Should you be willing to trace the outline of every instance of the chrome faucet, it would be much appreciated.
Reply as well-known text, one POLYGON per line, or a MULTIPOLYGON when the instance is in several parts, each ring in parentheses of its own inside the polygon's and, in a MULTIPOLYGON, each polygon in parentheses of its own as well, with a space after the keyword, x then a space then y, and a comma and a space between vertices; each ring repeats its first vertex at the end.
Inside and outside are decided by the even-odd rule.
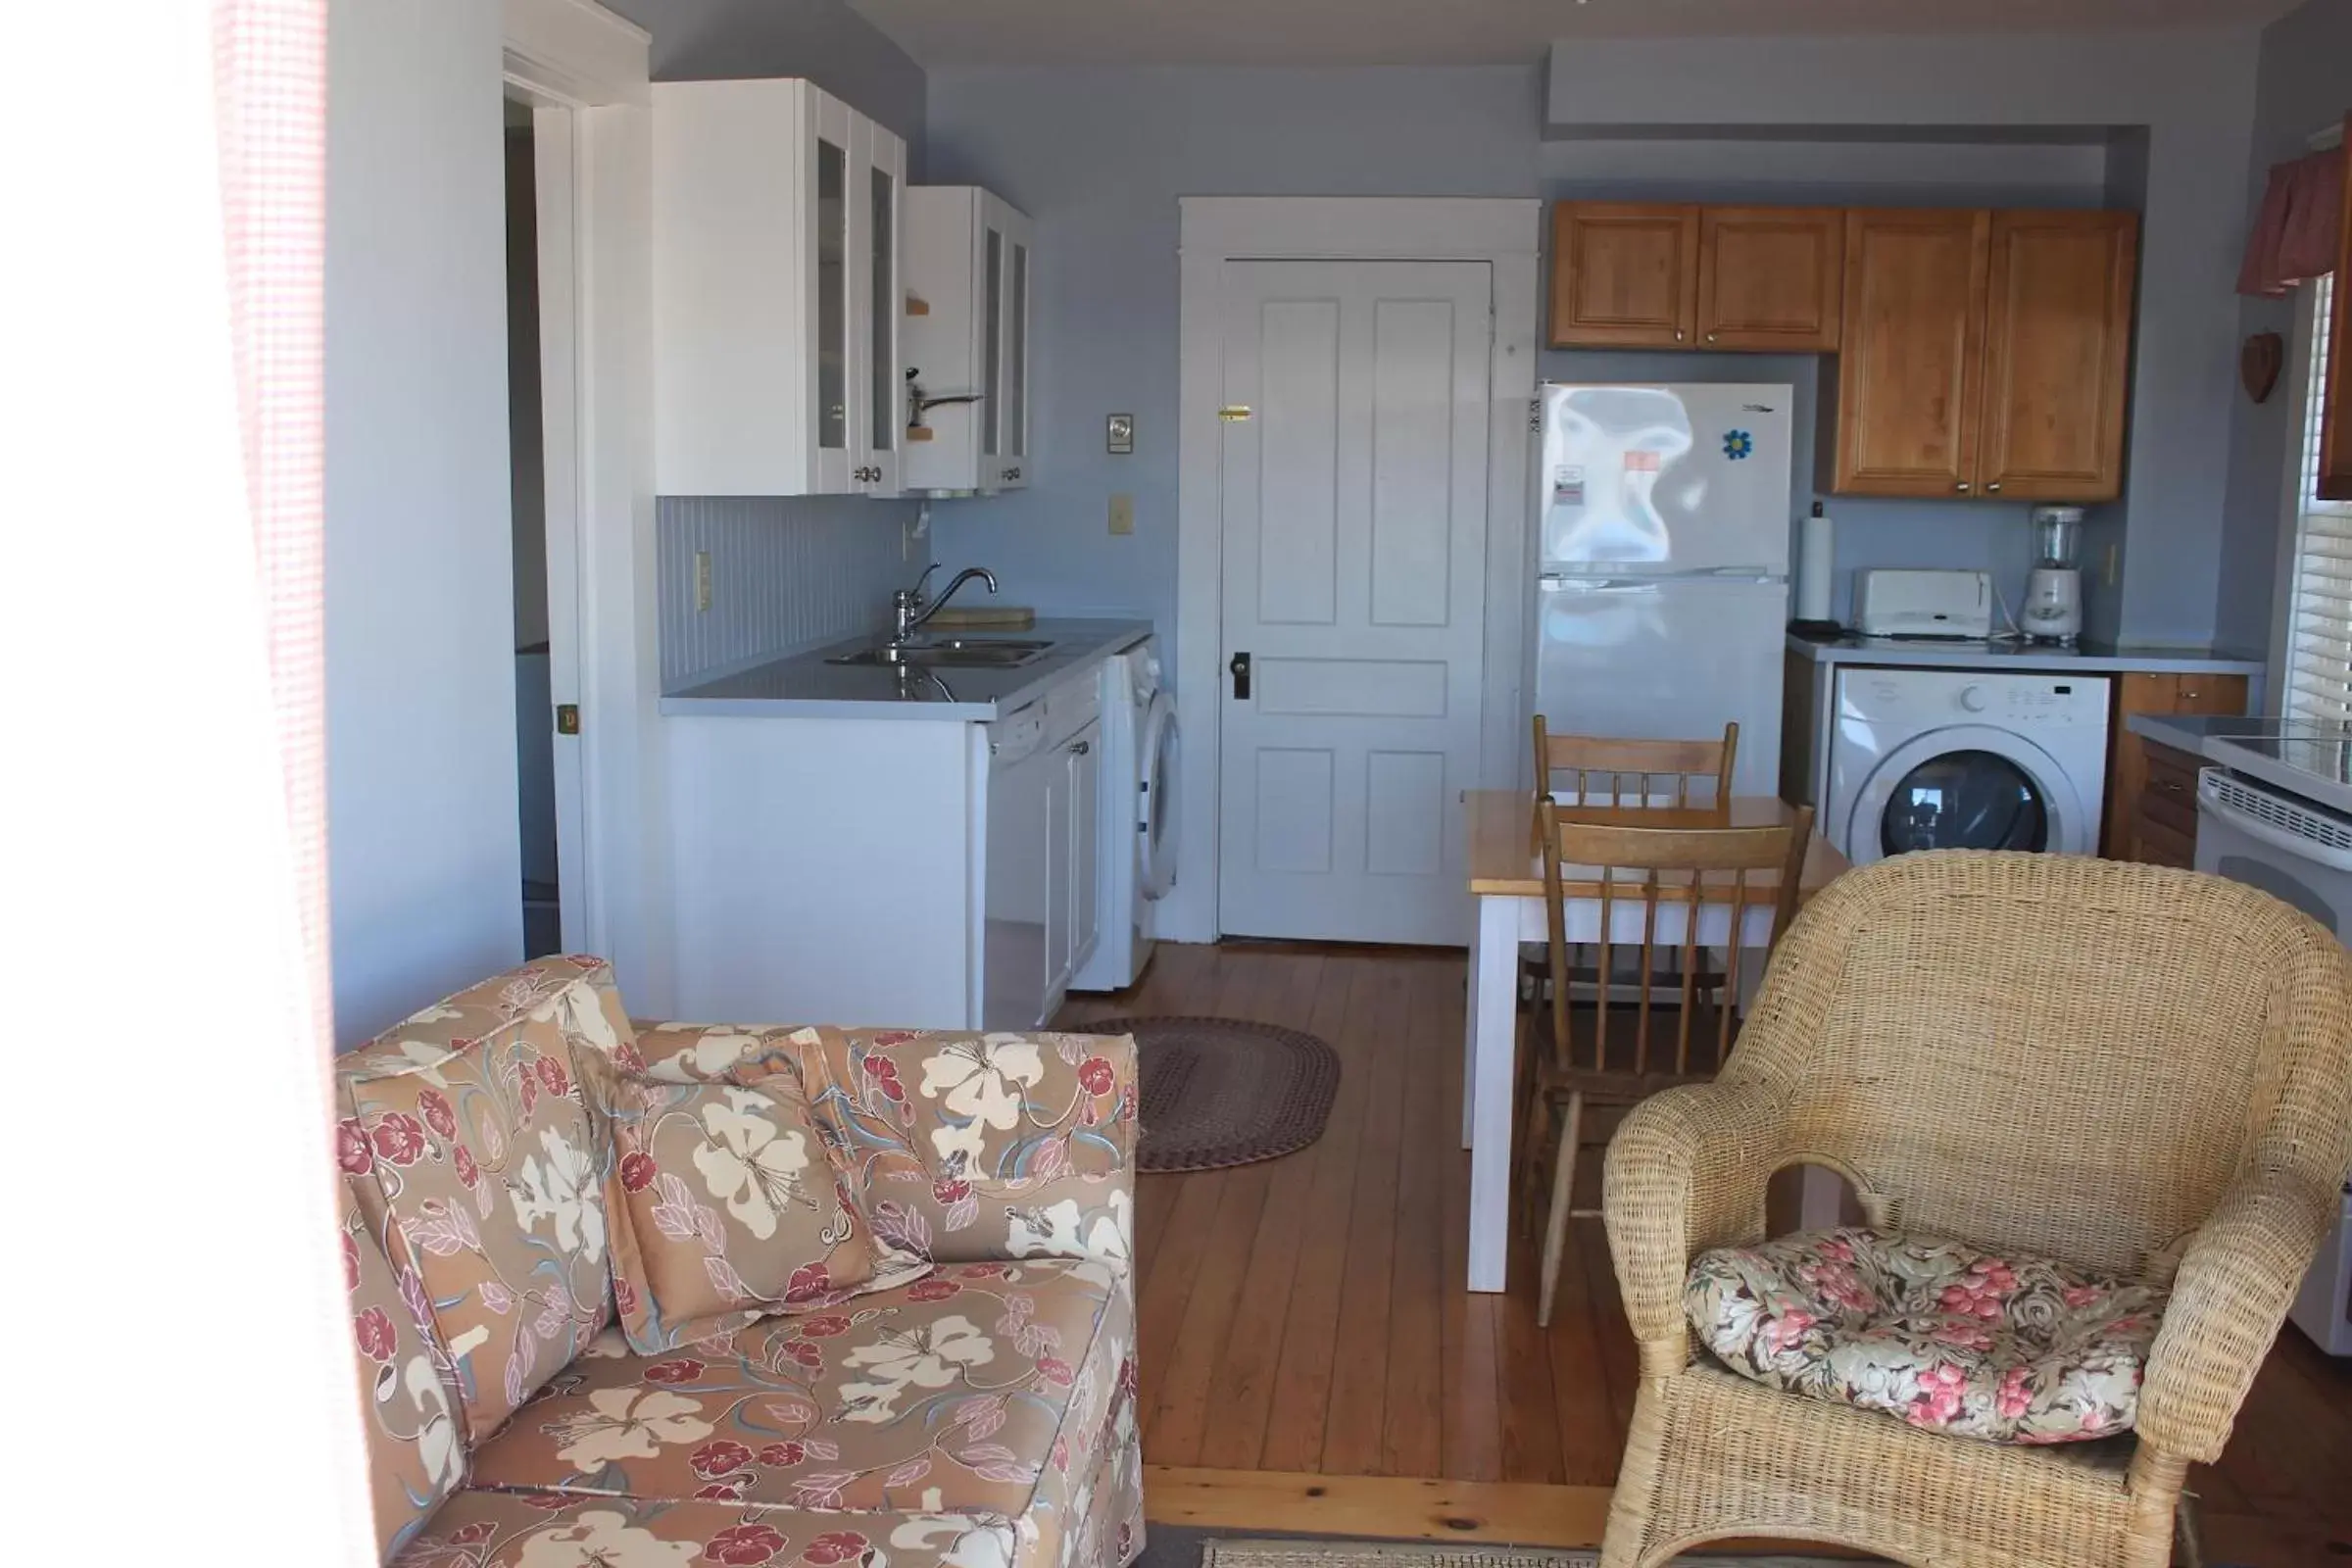
POLYGON ((998 582, 992 572, 980 567, 967 568, 957 574, 937 598, 928 600, 924 597, 923 586, 940 565, 934 562, 925 569, 913 587, 896 591, 893 596, 894 627, 891 643, 893 648, 904 647, 918 629, 928 622, 968 581, 976 577, 984 580, 989 594, 998 593, 998 582))

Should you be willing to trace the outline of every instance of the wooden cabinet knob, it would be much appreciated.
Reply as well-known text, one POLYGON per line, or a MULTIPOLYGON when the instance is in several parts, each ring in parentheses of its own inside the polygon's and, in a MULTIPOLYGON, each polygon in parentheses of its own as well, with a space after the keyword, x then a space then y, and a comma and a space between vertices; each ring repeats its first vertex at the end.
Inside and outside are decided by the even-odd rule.
POLYGON ((2002 488, 2000 482, 1996 481, 1988 484, 1985 489, 1989 492, 1999 492, 2002 488))
POLYGON ((1960 482, 1955 485, 1956 492, 1965 493, 1969 492, 1971 488, 1970 484, 1966 482, 1960 482))
POLYGON ((1717 334, 1711 332, 1706 335, 1706 342, 1713 343, 1717 341, 1717 334))

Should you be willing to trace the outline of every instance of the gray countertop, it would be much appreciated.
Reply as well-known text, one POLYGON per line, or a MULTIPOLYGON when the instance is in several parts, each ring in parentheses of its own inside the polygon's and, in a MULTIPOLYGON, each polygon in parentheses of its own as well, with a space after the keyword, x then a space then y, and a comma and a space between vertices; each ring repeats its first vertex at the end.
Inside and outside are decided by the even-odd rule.
POLYGON ((2133 713, 2125 718, 2128 729, 2143 738, 2199 757, 2206 756, 2205 745, 2210 740, 2222 740, 2272 733, 2280 728, 2278 720, 2259 715, 2215 716, 2133 713))
POLYGON ((2099 644, 2086 640, 2074 649, 2010 642, 1948 642, 1847 636, 1825 643, 1791 634, 1787 638, 1787 648, 1818 663, 1934 667, 2041 669, 2094 673, 2145 672, 2263 675, 2267 661, 2233 651, 2213 648, 2140 644, 2099 644))
POLYGON ((910 718, 967 722, 991 720, 1022 707, 1085 668, 1151 636, 1152 624, 1141 620, 1041 619, 1030 629, 959 629, 946 634, 968 640, 1046 640, 1056 645, 1037 662, 1015 668, 903 667, 828 664, 828 657, 874 644, 877 637, 860 637, 771 662, 687 687, 661 699, 660 711, 666 716, 724 717, 910 718))

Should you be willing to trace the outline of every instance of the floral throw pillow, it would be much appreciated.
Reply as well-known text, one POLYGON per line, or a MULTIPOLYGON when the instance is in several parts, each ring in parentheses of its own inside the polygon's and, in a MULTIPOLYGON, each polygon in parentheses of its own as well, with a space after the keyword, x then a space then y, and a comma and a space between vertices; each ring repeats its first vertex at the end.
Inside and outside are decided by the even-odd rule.
POLYGON ((1992 1254, 1950 1241, 1850 1229, 1787 1236, 1755 1247, 1715 1250, 1694 1259, 1685 1287, 1685 1309, 1701 1342, 1731 1370, 1773 1387, 1892 1414, 1921 1427, 1998 1442, 2039 1445, 2097 1440, 2131 1429, 2143 1369, 2168 1296, 2159 1287, 2100 1277, 2048 1259, 2016 1253, 1992 1254))
POLYGON ((649 1354, 739 1328, 768 1314, 810 1311, 838 1304, 873 1282, 879 1258, 868 1229, 843 1191, 835 1162, 812 1123, 796 1076, 778 1072, 756 1084, 665 1082, 623 1074, 602 1063, 581 1072, 604 1132, 605 1191, 612 1225, 614 1283, 622 1328, 633 1348, 649 1354))
POLYGON ((625 1038, 626 1019, 603 959, 547 957, 470 988, 417 1013, 336 1063, 346 1110, 336 1130, 336 1156, 364 1215, 398 1268, 414 1267, 439 1337, 454 1361, 466 1436, 477 1444, 588 1344, 611 1318, 606 1218, 587 1114, 573 1089, 573 1055, 598 1057, 603 1040, 625 1038))
POLYGON ((944 1262, 1066 1255, 1127 1267, 1132 1234, 1131 1167, 1136 1134, 1136 1060, 1133 1040, 1059 1033, 822 1029, 796 1035, 788 1043, 815 1114, 842 1152, 851 1192, 894 1253, 944 1262))

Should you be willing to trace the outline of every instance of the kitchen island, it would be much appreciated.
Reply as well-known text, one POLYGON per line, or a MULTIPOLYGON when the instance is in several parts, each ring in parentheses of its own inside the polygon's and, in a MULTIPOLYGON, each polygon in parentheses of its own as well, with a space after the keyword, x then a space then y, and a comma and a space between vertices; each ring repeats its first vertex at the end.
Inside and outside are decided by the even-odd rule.
POLYGON ((938 631, 932 642, 1051 644, 1029 662, 1008 667, 834 662, 872 648, 877 639, 859 639, 699 682, 662 700, 673 836, 677 995, 682 1017, 952 1028, 1034 1028, 1050 1019, 1100 928, 1096 883, 1105 798, 1099 744, 1103 663, 1151 635, 1144 621, 1046 620, 1019 632, 938 631))

